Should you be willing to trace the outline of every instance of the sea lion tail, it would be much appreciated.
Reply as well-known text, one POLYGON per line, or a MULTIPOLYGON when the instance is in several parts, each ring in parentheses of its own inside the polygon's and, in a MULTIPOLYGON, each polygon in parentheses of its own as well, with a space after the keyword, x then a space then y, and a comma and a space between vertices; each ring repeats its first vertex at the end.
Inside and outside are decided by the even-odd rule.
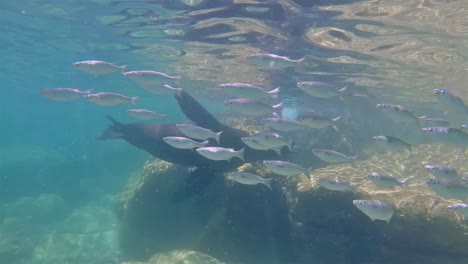
POLYGON ((101 135, 96 139, 101 140, 108 140, 112 139, 123 138, 124 132, 123 134, 123 129, 124 125, 116 120, 110 116, 106 116, 112 123, 112 124, 102 131, 101 135))

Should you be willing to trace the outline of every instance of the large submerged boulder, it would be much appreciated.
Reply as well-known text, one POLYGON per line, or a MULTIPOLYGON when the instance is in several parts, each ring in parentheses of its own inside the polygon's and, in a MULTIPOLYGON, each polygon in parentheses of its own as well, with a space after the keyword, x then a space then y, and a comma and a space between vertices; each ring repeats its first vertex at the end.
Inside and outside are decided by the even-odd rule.
POLYGON ((356 162, 356 168, 348 164, 331 165, 313 171, 309 177, 304 176, 285 178, 271 174, 256 164, 245 164, 240 170, 253 171, 266 177, 274 177, 271 191, 263 185, 248 186, 228 181, 220 174, 201 194, 182 201, 174 199, 186 186, 188 171, 176 166, 156 160, 148 161, 139 176, 133 177, 122 196, 119 208, 120 222, 120 244, 125 260, 144 261, 154 254, 184 248, 208 254, 226 263, 442 263, 463 264, 468 263, 468 226, 451 211, 447 209, 447 205, 461 201, 449 200, 439 196, 425 185, 425 179, 430 177, 422 165, 429 163, 440 163, 455 166, 461 171, 468 171, 468 165, 454 158, 458 150, 438 146, 420 145, 413 149, 413 158, 407 153, 370 155, 369 159, 356 162), (394 203, 396 210, 389 224, 383 221, 372 221, 352 204, 352 199, 376 199, 394 203), (408 190, 398 187, 386 190, 376 186, 366 176, 371 171, 386 172, 400 178, 410 178, 408 190), (353 188, 353 192, 334 192, 317 186, 318 178, 337 177, 349 182, 353 188))

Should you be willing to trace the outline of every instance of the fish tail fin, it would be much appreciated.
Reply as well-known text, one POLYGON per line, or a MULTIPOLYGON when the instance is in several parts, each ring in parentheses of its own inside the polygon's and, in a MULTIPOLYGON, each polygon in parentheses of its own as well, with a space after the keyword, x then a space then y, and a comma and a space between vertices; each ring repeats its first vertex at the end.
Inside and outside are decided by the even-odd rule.
POLYGON ((278 98, 278 94, 280 91, 280 87, 278 87, 274 89, 267 92, 267 93, 271 95, 272 98, 278 98))
POLYGON ((349 90, 348 86, 345 86, 341 88, 337 91, 340 93, 345 94, 349 92, 349 90))
POLYGON ((339 122, 337 121, 341 120, 342 116, 339 116, 332 119, 333 124, 334 123, 339 122))
POLYGON ((172 87, 172 86, 168 84, 164 84, 163 86, 171 91, 175 92, 176 93, 180 93, 182 90, 182 88, 178 88, 172 87))
POLYGON ((287 146, 290 151, 292 151, 295 144, 294 140, 291 139, 291 141, 290 139, 287 146))
POLYGON ((90 89, 83 91, 87 94, 85 95, 92 94, 92 92, 94 89, 95 88, 90 88, 90 89))
POLYGON ((238 151, 238 153, 237 157, 238 157, 243 161, 245 162, 244 156, 244 152, 245 148, 242 148, 242 149, 238 151))
POLYGON ((410 178, 405 178, 407 179, 404 179, 400 182, 402 187, 402 188, 407 189, 408 185, 408 182, 410 178))
POLYGON ((133 105, 136 105, 139 98, 140 97, 132 97, 131 100, 131 102, 129 102, 133 105))
POLYGON ((110 125, 105 129, 104 129, 99 137, 96 138, 99 140, 107 140, 114 139, 123 138, 124 134, 123 127, 124 129, 124 125, 116 120, 110 116, 105 116, 113 123, 110 125))
POLYGON ((279 115, 280 118, 282 115, 282 110, 284 106, 283 102, 281 102, 277 104, 272 106, 275 111, 275 113, 279 115))
POLYGON ((358 155, 354 155, 356 156, 352 156, 350 159, 350 163, 355 169, 357 166, 355 162, 358 157, 358 155))
POLYGON ((281 148, 277 149, 271 149, 279 156, 281 156, 281 148))
POLYGON ((201 147, 205 147, 208 146, 209 142, 209 140, 205 140, 205 141, 199 143, 203 146, 201 147))
POLYGON ((420 128, 424 127, 427 116, 418 116, 420 117, 416 117, 418 121, 417 124, 419 128, 420 128))
POLYGON ((125 72, 128 67, 127 65, 123 65, 119 67, 122 73, 125 72))
POLYGON ((217 133, 216 132, 215 139, 218 144, 219 146, 220 144, 220 140, 221 134, 224 132, 222 131, 221 131, 217 133))
POLYGON ((306 57, 303 57, 297 60, 295 61, 300 64, 300 63, 304 62, 305 58, 306 57))
POLYGON ((264 185, 265 185, 271 190, 272 190, 272 186, 271 185, 273 178, 267 178, 269 179, 264 179, 264 183, 263 181, 264 185))

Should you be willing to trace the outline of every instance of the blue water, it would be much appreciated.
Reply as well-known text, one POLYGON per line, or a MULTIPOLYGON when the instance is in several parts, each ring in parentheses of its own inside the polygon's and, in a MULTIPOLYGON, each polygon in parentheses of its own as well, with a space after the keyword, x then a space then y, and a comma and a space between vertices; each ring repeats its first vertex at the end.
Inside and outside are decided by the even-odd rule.
MULTIPOLYGON (((87 60, 100 60, 129 66, 129 70, 154 70, 182 76, 182 82, 176 83, 190 93, 211 113, 221 120, 232 120, 233 115, 225 114, 223 101, 231 98, 216 87, 221 82, 250 82, 269 87, 281 87, 280 99, 285 103, 283 118, 296 118, 300 112, 313 111, 331 118, 341 116, 348 122, 352 147, 339 150, 368 158, 363 149, 369 136, 384 132, 407 137, 416 144, 429 142, 379 116, 374 109, 376 101, 402 104, 421 115, 444 117, 447 110, 433 98, 432 89, 439 86, 449 87, 467 101, 466 52, 466 18, 454 11, 467 9, 465 1, 390 1, 405 11, 393 14, 390 7, 382 1, 298 1, 289 0, 267 1, 112 1, 4 0, 0 5, 0 44, 2 101, 0 112, 0 263, 120 263, 125 260, 142 261, 163 250, 193 249, 227 262, 240 263, 310 263, 311 258, 320 263, 384 263, 387 252, 400 247, 373 248, 387 240, 383 237, 397 237, 382 226, 363 228, 338 222, 347 218, 344 213, 324 226, 311 220, 306 221, 308 234, 295 234, 292 227, 279 227, 289 219, 283 213, 292 209, 278 197, 261 192, 253 195, 242 189, 230 189, 220 202, 212 204, 204 200, 199 204, 190 204, 175 218, 194 217, 193 226, 171 226, 177 230, 160 227, 167 236, 168 245, 151 243, 153 237, 131 232, 135 241, 118 241, 118 233, 131 226, 119 212, 119 198, 129 179, 139 175, 151 155, 120 140, 100 141, 96 139, 109 122, 105 117, 109 115, 124 123, 139 122, 126 113, 128 105, 100 106, 83 99, 71 102, 53 101, 41 95, 41 89, 67 87, 98 92, 115 92, 140 97, 138 107, 166 114, 168 118, 153 123, 182 123, 188 121, 170 94, 160 96, 148 93, 119 73, 95 76, 76 70, 71 63, 87 60), (338 100, 326 100, 309 97, 294 84, 304 80, 322 81, 340 87, 347 86, 369 98, 347 106, 338 100), (255 51, 279 54, 296 58, 306 57, 306 65, 273 71, 267 69, 241 70, 248 64, 239 57, 255 51), (232 231, 223 233, 227 238, 210 241, 213 235, 191 240, 181 229, 196 237, 196 229, 216 224, 232 231), (453 16, 453 21, 436 23, 432 19, 410 20, 412 12, 432 14, 439 9, 442 18, 434 15, 436 21, 453 16), (238 203, 259 215, 247 217, 233 203, 233 198, 246 200, 238 203), (229 212, 224 220, 216 214, 189 215, 198 209, 205 212, 229 212), (256 249, 253 242, 262 243, 264 236, 272 239, 256 249), (310 244, 325 243, 308 254, 310 244), (271 220, 256 229, 262 216, 271 220), (331 238, 336 229, 346 235, 331 238), (310 241, 311 234, 324 238, 310 241), (270 208, 269 215, 257 208, 270 208), (329 32, 322 40, 320 30, 329 32), (362 25, 382 31, 363 29, 362 25), (381 255, 369 250, 382 250, 381 255), (334 250, 344 255, 334 256, 334 250), (238 230, 249 226, 252 230, 238 230)), ((444 252, 436 254, 459 264, 468 259, 468 254, 444 252)), ((415 254, 405 251, 403 261, 421 261, 426 248, 415 254)), ((315 146, 324 148, 337 145, 323 136, 315 146)), ((158 205, 154 208, 173 213, 171 204, 158 205)), ((348 208, 331 198, 342 212, 348 208)), ((301 213, 288 211, 292 219, 301 213)), ((152 219, 140 224, 153 225, 152 219)))

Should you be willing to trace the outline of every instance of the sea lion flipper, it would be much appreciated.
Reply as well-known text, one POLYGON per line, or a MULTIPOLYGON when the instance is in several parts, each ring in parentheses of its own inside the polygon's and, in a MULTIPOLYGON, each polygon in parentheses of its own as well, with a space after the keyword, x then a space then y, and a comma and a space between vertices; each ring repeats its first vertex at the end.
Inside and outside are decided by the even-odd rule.
POLYGON ((113 123, 107 127, 101 134, 97 139, 100 140, 105 140, 123 138, 124 134, 123 130, 124 126, 125 125, 121 123, 116 120, 110 116, 105 116, 113 123))
POLYGON ((194 122, 198 126, 213 130, 213 131, 218 132, 224 130, 225 126, 220 122, 212 115, 197 101, 190 95, 186 92, 182 90, 182 91, 175 93, 174 95, 178 103, 180 108, 183 112, 187 118, 194 122))

